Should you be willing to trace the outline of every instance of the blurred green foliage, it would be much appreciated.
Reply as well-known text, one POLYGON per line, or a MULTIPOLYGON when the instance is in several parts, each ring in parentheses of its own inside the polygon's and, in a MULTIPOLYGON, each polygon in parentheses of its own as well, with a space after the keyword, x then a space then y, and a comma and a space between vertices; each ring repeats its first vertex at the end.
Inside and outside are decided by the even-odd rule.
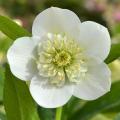
POLYGON ((4 71, 0 66, 0 101, 1 105, 3 101, 3 91, 4 79, 4 71))
MULTIPOLYGON (((109 56, 106 60, 107 64, 114 60, 120 56, 120 22, 119 17, 120 16, 115 16, 116 11, 120 11, 120 1, 118 0, 0 0, 0 15, 7 16, 8 16, 14 20, 14 21, 19 20, 19 21, 23 27, 27 29, 29 31, 31 31, 32 22, 34 18, 38 13, 47 8, 52 6, 64 8, 69 9, 73 11, 78 15, 81 20, 81 21, 90 20, 95 21, 105 26, 109 29, 109 31, 111 34, 111 38, 116 38, 117 42, 113 39, 112 40, 113 45, 109 56)), ((70 100, 68 104, 64 106, 62 120, 120 120, 120 97, 119 93, 120 89, 120 81, 119 83, 120 77, 120 63, 119 59, 117 60, 117 64, 116 66, 116 61, 111 63, 110 67, 112 71, 112 80, 113 82, 117 80, 119 81, 117 82, 112 85, 112 89, 110 93, 109 93, 97 100, 89 102, 81 100, 78 99, 74 97, 70 100)), ((3 33, 0 33, 0 118, 1 120, 5 120, 6 119, 6 115, 3 106, 3 94, 5 66, 7 60, 6 59, 6 54, 7 50, 14 40, 18 37, 25 35, 31 35, 26 30, 18 26, 10 20, 3 16, 0 22, 0 29, 3 33), (8 23, 4 21, 9 21, 9 23, 8 23), (10 28, 14 27, 14 29, 10 28), (4 27, 2 26, 1 25, 4 25, 4 27), (16 29, 17 31, 13 30, 16 29), (6 35, 2 34, 5 33, 6 35)), ((55 116, 55 109, 46 109, 42 108, 39 106, 37 106, 39 115, 41 119, 42 120, 53 120, 55 116)), ((9 76, 8 74, 7 79, 9 76)))

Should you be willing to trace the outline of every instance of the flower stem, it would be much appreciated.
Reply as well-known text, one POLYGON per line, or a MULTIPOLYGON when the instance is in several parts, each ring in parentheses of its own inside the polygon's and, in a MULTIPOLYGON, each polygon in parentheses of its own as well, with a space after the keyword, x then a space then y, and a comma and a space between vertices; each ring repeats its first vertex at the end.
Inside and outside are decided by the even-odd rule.
POLYGON ((62 107, 58 107, 56 110, 56 119, 54 120, 61 120, 62 116, 62 107))

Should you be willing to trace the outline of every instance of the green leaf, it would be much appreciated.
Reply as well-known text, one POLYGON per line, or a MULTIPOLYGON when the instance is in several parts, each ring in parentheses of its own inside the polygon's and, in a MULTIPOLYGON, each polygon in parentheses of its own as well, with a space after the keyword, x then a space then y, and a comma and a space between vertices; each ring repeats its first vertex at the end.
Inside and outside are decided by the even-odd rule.
POLYGON ((70 115, 74 113, 78 110, 84 105, 85 101, 81 100, 80 99, 73 96, 72 97, 66 105, 64 105, 62 115, 62 120, 68 120, 69 116, 70 115))
POLYGON ((107 110, 112 109, 118 106, 120 106, 120 92, 119 94, 120 88, 120 81, 115 83, 112 85, 111 91, 102 97, 94 101, 87 102, 84 106, 75 113, 73 115, 69 116, 69 119, 67 120, 74 120, 72 119, 79 120, 88 120, 95 115, 101 112, 103 112, 107 110))
POLYGON ((113 120, 113 119, 106 116, 102 114, 98 114, 91 119, 89 120, 113 120))
POLYGON ((27 36, 31 36, 30 33, 23 28, 18 25, 10 19, 4 16, 1 16, 0 14, 0 30, 6 35, 10 38, 14 40, 20 37, 27 36))
POLYGON ((0 120, 6 120, 6 116, 2 113, 0 113, 0 120))
POLYGON ((1 39, 0 40, 0 53, 1 53, 5 54, 10 46, 11 46, 12 42, 13 42, 10 38, 6 37, 1 39))
POLYGON ((115 116, 114 120, 120 120, 120 113, 119 113, 115 116))
MULTIPOLYGON (((5 74, 6 78, 5 77, 4 92, 4 103, 7 116, 7 119, 10 120, 39 120, 39 119, 36 108, 35 103, 33 101, 32 97, 30 95, 29 90, 25 82, 21 81, 12 75, 10 71, 8 66, 7 66, 5 74)), ((6 35, 10 38, 14 40, 20 37, 27 36, 31 36, 29 32, 28 32, 23 28, 21 27, 11 20, 10 19, 3 16, 0 16, 0 30, 6 35)))
POLYGON ((116 35, 120 34, 120 23, 118 23, 112 26, 110 26, 112 31, 113 36, 114 35, 116 35))
POLYGON ((111 47, 111 49, 109 55, 105 61, 107 63, 109 63, 120 57, 120 44, 113 44, 111 47))
POLYGON ((4 101, 3 100, 3 92, 4 80, 4 71, 2 67, 0 67, 0 102, 4 101))
POLYGON ((39 120, 39 118, 37 112, 36 106, 29 92, 29 90, 27 86, 24 81, 22 81, 13 76, 9 68, 7 64, 5 73, 6 79, 5 77, 4 93, 4 102, 5 110, 7 115, 7 119, 10 120, 39 120))
POLYGON ((43 108, 39 106, 38 108, 38 112, 41 119, 42 120, 54 120, 54 116, 55 118, 54 114, 55 116, 55 109, 48 109, 50 108, 46 109, 48 108, 43 108))

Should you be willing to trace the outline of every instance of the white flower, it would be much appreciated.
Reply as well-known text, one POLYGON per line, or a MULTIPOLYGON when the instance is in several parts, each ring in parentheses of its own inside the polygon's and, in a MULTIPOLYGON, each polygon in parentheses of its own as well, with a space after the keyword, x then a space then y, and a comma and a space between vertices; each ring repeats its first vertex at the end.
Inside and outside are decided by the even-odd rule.
POLYGON ((104 62, 105 58, 109 55, 110 47, 111 43, 109 34, 107 29, 103 26, 94 22, 88 21, 81 23, 78 17, 71 11, 66 9, 62 9, 54 7, 51 7, 42 12, 35 18, 32 29, 32 37, 22 37, 17 39, 13 44, 8 51, 7 56, 10 67, 13 74, 17 77, 25 81, 30 80, 30 91, 32 96, 37 103, 42 106, 48 108, 53 108, 61 106, 68 102, 72 95, 85 100, 93 100, 103 95, 110 90, 111 84, 110 78, 111 76, 110 70, 104 62))

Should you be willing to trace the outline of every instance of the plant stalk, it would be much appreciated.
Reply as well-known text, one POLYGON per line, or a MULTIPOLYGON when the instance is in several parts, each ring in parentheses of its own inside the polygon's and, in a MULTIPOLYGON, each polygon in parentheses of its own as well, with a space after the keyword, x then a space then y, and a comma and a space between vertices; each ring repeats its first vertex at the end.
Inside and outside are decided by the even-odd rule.
POLYGON ((54 120, 61 120, 62 116, 62 107, 58 107, 57 109, 56 107, 56 119, 54 120))

